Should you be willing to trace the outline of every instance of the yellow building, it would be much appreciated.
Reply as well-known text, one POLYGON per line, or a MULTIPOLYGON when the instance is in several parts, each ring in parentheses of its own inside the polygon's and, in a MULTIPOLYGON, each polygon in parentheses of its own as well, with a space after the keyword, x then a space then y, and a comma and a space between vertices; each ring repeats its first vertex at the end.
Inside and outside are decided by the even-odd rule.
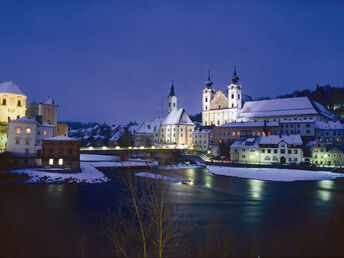
POLYGON ((59 122, 55 128, 55 136, 68 136, 68 125, 64 124, 60 124, 59 122))
POLYGON ((10 81, 6 82, 0 83, 0 123, 7 125, 8 119, 14 120, 21 117, 25 116, 26 106, 26 102, 27 96, 19 89, 17 85, 10 81))
POLYGON ((42 116, 42 121, 48 124, 53 125, 56 127, 57 123, 57 110, 58 106, 54 100, 52 98, 48 97, 48 98, 39 104, 39 116, 42 116))

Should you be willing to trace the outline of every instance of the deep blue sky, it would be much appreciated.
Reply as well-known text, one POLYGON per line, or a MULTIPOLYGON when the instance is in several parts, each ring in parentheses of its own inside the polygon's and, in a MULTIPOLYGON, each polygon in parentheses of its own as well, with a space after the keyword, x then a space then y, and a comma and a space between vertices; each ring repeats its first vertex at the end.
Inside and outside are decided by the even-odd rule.
POLYGON ((179 105, 185 107, 189 115, 201 111, 201 94, 207 74, 210 69, 215 88, 224 90, 229 81, 236 63, 244 93, 256 97, 277 95, 304 88, 313 89, 317 83, 344 86, 344 1, 258 1, 211 1, 129 1, 84 1, 71 0, 61 1, 24 1, 0 0, 0 81, 13 80, 28 96, 30 101, 41 101, 47 96, 53 96, 59 104, 59 120, 90 121, 117 123, 133 120, 141 121, 156 118, 161 111, 161 102, 166 103, 170 85, 173 78, 179 105))

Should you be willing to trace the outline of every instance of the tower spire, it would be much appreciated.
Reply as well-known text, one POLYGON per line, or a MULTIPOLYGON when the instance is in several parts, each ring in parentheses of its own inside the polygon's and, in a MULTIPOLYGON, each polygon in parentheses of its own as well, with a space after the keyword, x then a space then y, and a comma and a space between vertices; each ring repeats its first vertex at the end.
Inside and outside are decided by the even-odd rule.
POLYGON ((213 83, 211 80, 210 75, 210 71, 208 71, 208 79, 205 83, 207 87, 207 88, 211 88, 211 87, 213 83))
POLYGON ((239 77, 237 75, 236 69, 236 65, 234 65, 234 70, 232 78, 232 82, 235 84, 237 84, 239 79, 239 77))
POLYGON ((172 81, 170 91, 169 97, 170 96, 175 96, 175 92, 174 88, 173 79, 172 81))

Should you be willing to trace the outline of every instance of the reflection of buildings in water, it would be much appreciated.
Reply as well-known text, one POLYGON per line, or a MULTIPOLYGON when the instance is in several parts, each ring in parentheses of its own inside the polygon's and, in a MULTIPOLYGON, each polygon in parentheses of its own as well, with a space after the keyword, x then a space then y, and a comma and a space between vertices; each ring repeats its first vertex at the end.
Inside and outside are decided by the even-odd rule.
POLYGON ((52 209, 65 209, 67 204, 67 206, 70 206, 75 205, 75 201, 77 196, 76 190, 77 192, 77 185, 73 185, 69 184, 70 185, 62 184, 47 184, 46 187, 46 191, 45 198, 47 202, 47 206, 48 206, 52 209))
POLYGON ((331 180, 320 180, 322 181, 318 181, 318 186, 323 189, 317 191, 318 196, 320 200, 325 201, 329 201, 331 200, 332 194, 330 190, 333 189, 334 182, 331 180))
POLYGON ((252 198, 257 199, 261 199, 263 191, 264 184, 265 182, 261 180, 250 179, 249 181, 250 193, 252 198))

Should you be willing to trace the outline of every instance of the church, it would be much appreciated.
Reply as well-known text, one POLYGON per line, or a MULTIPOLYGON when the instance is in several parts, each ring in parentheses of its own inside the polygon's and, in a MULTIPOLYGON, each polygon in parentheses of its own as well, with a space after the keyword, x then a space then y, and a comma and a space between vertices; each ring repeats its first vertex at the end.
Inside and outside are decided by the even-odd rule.
POLYGON ((203 91, 202 98, 203 105, 202 110, 202 126, 208 126, 213 125, 217 126, 234 122, 263 121, 305 120, 320 121, 326 121, 335 119, 335 116, 319 103, 306 97, 283 98, 277 99, 272 99, 256 101, 247 101, 243 103, 242 85, 239 82, 239 78, 234 66, 234 72, 231 79, 232 81, 227 87, 227 92, 217 91, 213 88, 213 82, 211 81, 210 74, 208 74, 208 79, 205 84, 207 84, 203 91))
POLYGON ((194 129, 194 125, 192 121, 186 112, 184 108, 178 108, 177 103, 177 96, 175 95, 175 91, 174 86, 172 81, 169 97, 168 95, 168 115, 163 121, 159 129, 158 140, 158 144, 168 144, 180 146, 192 146, 193 141, 192 136, 194 129))

